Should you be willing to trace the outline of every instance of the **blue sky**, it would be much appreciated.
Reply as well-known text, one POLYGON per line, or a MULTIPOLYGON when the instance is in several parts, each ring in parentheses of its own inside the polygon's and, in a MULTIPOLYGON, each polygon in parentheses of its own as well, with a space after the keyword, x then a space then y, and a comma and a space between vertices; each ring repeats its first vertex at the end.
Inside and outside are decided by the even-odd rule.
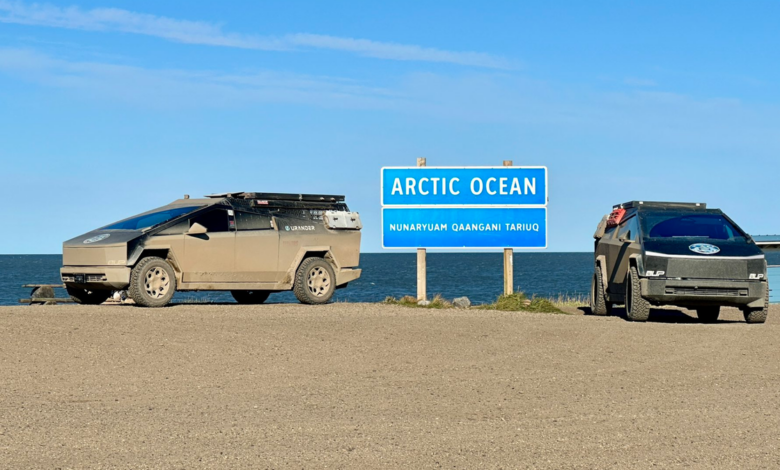
POLYGON ((344 193, 365 222, 363 251, 380 251, 380 167, 414 165, 416 157, 427 157, 429 165, 498 165, 507 158, 519 165, 546 165, 550 173, 549 250, 589 251, 596 223, 612 204, 634 199, 704 201, 727 212, 751 234, 780 233, 778 178, 780 167, 780 39, 776 25, 780 10, 778 2, 417 2, 206 2, 98 1, 35 3, 0 0, 0 198, 0 253, 58 253, 64 239, 181 197, 227 191, 258 191, 344 193))

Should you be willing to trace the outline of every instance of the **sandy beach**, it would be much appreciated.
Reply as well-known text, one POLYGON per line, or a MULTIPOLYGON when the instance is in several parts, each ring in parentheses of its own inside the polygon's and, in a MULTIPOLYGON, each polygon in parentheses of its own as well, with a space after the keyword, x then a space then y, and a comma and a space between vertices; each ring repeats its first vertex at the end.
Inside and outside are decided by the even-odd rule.
POLYGON ((700 324, 691 312, 658 310, 647 324, 630 323, 619 317, 491 312, 476 310, 426 310, 384 305, 340 303, 317 307, 297 305, 179 305, 158 310, 125 306, 25 306, 0 308, 0 468, 419 468, 768 468, 780 466, 780 411, 780 367, 774 357, 780 343, 780 309, 774 306, 766 325, 746 325, 737 310, 726 310, 717 325, 700 324))

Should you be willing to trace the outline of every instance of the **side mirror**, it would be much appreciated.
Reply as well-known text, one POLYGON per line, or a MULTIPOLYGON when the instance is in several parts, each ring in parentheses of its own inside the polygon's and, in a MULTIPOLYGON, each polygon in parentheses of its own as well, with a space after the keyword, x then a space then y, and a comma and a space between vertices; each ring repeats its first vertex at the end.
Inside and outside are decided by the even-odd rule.
POLYGON ((207 232, 207 228, 199 223, 196 222, 192 224, 192 225, 187 233, 187 234, 192 235, 206 234, 207 232))

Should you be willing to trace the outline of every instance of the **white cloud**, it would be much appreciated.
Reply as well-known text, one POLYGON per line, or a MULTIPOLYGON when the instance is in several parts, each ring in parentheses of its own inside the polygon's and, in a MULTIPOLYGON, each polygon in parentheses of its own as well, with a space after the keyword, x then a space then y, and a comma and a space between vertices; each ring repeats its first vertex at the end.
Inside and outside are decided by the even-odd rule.
POLYGON ((114 31, 153 36, 181 43, 271 51, 303 49, 319 49, 349 52, 364 56, 391 60, 436 62, 488 68, 508 69, 516 67, 509 60, 484 53, 451 51, 419 46, 316 34, 291 34, 278 37, 268 37, 224 32, 219 24, 197 21, 183 20, 140 13, 114 8, 99 8, 84 10, 74 6, 63 8, 47 4, 31 4, 0 0, 0 22, 92 31, 114 31))
POLYGON ((0 73, 47 87, 82 93, 85 99, 110 99, 135 106, 156 108, 229 107, 278 102, 344 108, 376 108, 391 109, 405 104, 405 98, 392 90, 368 86, 349 80, 330 77, 312 76, 266 71, 240 74, 201 70, 162 70, 107 63, 63 60, 27 49, 0 48, 0 73))
MULTIPOLYGON (((621 151, 627 154, 666 143, 673 148, 721 152, 735 148, 755 156, 772 152, 772 159, 780 147, 777 105, 749 103, 729 98, 698 98, 666 91, 598 92, 590 88, 550 83, 502 73, 477 73, 472 71, 454 76, 426 73, 409 74, 386 80, 383 86, 346 78, 295 74, 264 70, 248 72, 202 70, 154 69, 113 63, 65 60, 27 49, 0 48, 0 73, 45 88, 62 90, 69 98, 141 108, 169 110, 223 108, 260 108, 267 103, 281 103, 299 106, 399 112, 412 119, 453 121, 478 125, 485 124, 516 129, 524 135, 544 134, 552 129, 555 134, 567 136, 561 142, 580 142, 597 147, 603 142, 619 142, 621 151)), ((656 155, 655 160, 664 161, 664 155, 656 155)))
POLYGON ((282 42, 289 45, 354 52, 361 55, 378 58, 396 60, 408 60, 449 63, 489 68, 509 69, 513 67, 509 61, 488 54, 472 52, 456 52, 410 45, 374 41, 363 39, 344 38, 325 35, 307 34, 293 34, 282 37, 282 42))

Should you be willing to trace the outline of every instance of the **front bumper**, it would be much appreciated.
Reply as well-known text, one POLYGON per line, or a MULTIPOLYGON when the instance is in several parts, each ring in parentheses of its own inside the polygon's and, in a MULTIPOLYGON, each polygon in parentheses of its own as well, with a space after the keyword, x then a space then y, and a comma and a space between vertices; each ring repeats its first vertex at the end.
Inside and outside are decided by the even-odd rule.
POLYGON ((111 288, 119 290, 128 288, 130 280, 131 267, 122 266, 63 266, 60 271, 62 282, 68 286, 85 288, 96 287, 100 287, 104 289, 111 288))
POLYGON ((681 280, 673 279, 658 279, 642 278, 640 282, 642 296, 654 304, 668 304, 684 306, 725 305, 741 307, 758 308, 763 307, 768 287, 767 282, 763 281, 692 279, 681 280))

